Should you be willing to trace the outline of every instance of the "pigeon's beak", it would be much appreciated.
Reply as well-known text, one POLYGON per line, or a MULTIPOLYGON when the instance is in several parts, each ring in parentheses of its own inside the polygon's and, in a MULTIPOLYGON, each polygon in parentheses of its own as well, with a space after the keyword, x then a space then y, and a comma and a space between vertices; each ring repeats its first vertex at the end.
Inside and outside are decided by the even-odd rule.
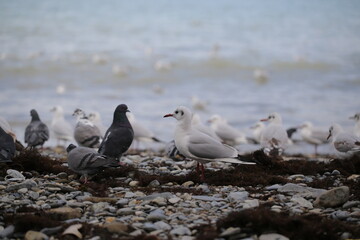
POLYGON ((264 118, 266 119, 261 119, 260 121, 264 122, 269 120, 269 118, 264 118))
POLYGON ((168 114, 164 115, 164 118, 169 117, 173 117, 173 114, 168 114))
POLYGON ((328 141, 332 135, 331 132, 330 132, 327 138, 328 141))
POLYGON ((126 112, 130 112, 130 110, 126 110, 126 112))

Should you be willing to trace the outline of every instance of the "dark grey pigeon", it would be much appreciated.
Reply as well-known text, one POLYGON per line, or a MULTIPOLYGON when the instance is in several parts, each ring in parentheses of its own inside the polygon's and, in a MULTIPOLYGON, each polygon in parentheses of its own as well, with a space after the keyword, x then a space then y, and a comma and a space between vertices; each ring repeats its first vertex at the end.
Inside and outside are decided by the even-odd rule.
POLYGON ((81 175, 85 178, 84 181, 86 183, 89 175, 92 175, 105 168, 114 167, 119 166, 119 162, 113 158, 109 158, 105 156, 100 154, 95 150, 91 148, 83 147, 77 147, 71 143, 67 148, 68 156, 68 165, 71 170, 81 175))
POLYGON ((77 143, 81 146, 94 148, 98 148, 102 139, 102 135, 99 128, 90 121, 87 117, 84 111, 80 109, 76 109, 73 114, 77 119, 77 122, 74 131, 74 137, 77 143))
POLYGON ((123 153, 127 151, 130 146, 132 142, 134 137, 134 133, 131 125, 125 113, 129 111, 127 105, 123 104, 119 104, 115 110, 112 124, 106 132, 104 139, 99 148, 98 152, 109 157, 119 159, 123 153))
POLYGON ((29 148, 30 147, 43 146, 43 145, 49 138, 49 130, 46 124, 43 123, 40 119, 38 114, 36 110, 32 109, 30 112, 31 117, 31 121, 27 127, 26 126, 25 135, 25 143, 27 143, 29 148))
POLYGON ((11 162, 13 157, 14 157, 15 151, 15 145, 13 137, 7 133, 0 127, 0 162, 11 162))

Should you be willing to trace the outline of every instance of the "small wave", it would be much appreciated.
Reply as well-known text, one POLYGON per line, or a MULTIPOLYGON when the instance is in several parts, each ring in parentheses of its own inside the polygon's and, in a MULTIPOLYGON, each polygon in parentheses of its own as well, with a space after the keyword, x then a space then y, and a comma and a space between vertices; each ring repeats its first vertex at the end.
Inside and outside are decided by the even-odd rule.
POLYGON ((276 69, 283 70, 331 70, 337 67, 335 64, 333 64, 325 62, 310 62, 305 60, 301 60, 299 61, 286 62, 284 61, 278 61, 271 64, 271 67, 276 69))

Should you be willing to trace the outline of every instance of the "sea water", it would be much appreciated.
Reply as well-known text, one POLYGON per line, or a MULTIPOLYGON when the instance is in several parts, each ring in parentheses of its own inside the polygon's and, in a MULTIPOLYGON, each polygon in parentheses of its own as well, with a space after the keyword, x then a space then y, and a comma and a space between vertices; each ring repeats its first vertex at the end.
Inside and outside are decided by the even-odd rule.
MULTIPOLYGON (((196 110, 205 122, 212 114, 220 114, 236 127, 248 132, 251 125, 275 111, 281 114, 285 127, 297 126, 307 120, 326 129, 332 122, 337 122, 350 130, 354 123, 347 118, 360 111, 360 2, 356 0, 325 0, 303 1, 290 0, 220 1, 170 1, 166 0, 138 1, 77 1, 14 0, 0 2, 0 115, 9 121, 22 142, 25 126, 30 120, 30 110, 35 108, 43 121, 50 125, 52 116, 49 110, 56 105, 64 106, 66 119, 74 124, 75 120, 71 115, 75 108, 81 108, 87 112, 97 111, 101 114, 105 127, 110 125, 115 107, 121 103, 126 103, 139 121, 152 130, 158 137, 167 141, 173 138, 175 119, 162 119, 163 114, 172 112, 179 104, 192 108, 191 99, 194 95, 208 103, 205 111, 196 110)), ((53 140, 46 144, 53 145, 53 140)))

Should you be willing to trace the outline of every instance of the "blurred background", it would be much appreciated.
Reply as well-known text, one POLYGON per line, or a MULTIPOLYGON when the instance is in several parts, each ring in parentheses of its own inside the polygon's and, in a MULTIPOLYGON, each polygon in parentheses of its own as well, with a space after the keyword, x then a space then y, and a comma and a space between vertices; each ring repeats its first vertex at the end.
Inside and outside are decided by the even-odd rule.
MULTIPOLYGON (((25 127, 30 120, 30 109, 35 108, 44 122, 50 124, 52 116, 49 110, 56 105, 64 106, 66 119, 75 124, 75 120, 71 115, 75 108, 81 108, 87 112, 99 111, 105 126, 109 126, 115 106, 125 102, 138 119, 160 138, 166 140, 172 139, 176 120, 161 118, 164 114, 172 112, 179 105, 185 105, 197 111, 205 122, 214 113, 224 116, 233 125, 245 131, 258 120, 275 111, 281 113, 285 127, 297 125, 307 120, 326 129, 332 122, 337 122, 350 129, 354 123, 349 117, 360 111, 360 1, 355 0, 271 1, 264 0, 246 1, 210 1, 206 0, 190 1, 148 0, 140 1, 76 1, 14 0, 0 2, 0 115, 8 120, 22 142, 25 127), (193 102, 206 104, 203 109, 193 102)), ((54 145, 54 139, 45 145, 54 145)))

